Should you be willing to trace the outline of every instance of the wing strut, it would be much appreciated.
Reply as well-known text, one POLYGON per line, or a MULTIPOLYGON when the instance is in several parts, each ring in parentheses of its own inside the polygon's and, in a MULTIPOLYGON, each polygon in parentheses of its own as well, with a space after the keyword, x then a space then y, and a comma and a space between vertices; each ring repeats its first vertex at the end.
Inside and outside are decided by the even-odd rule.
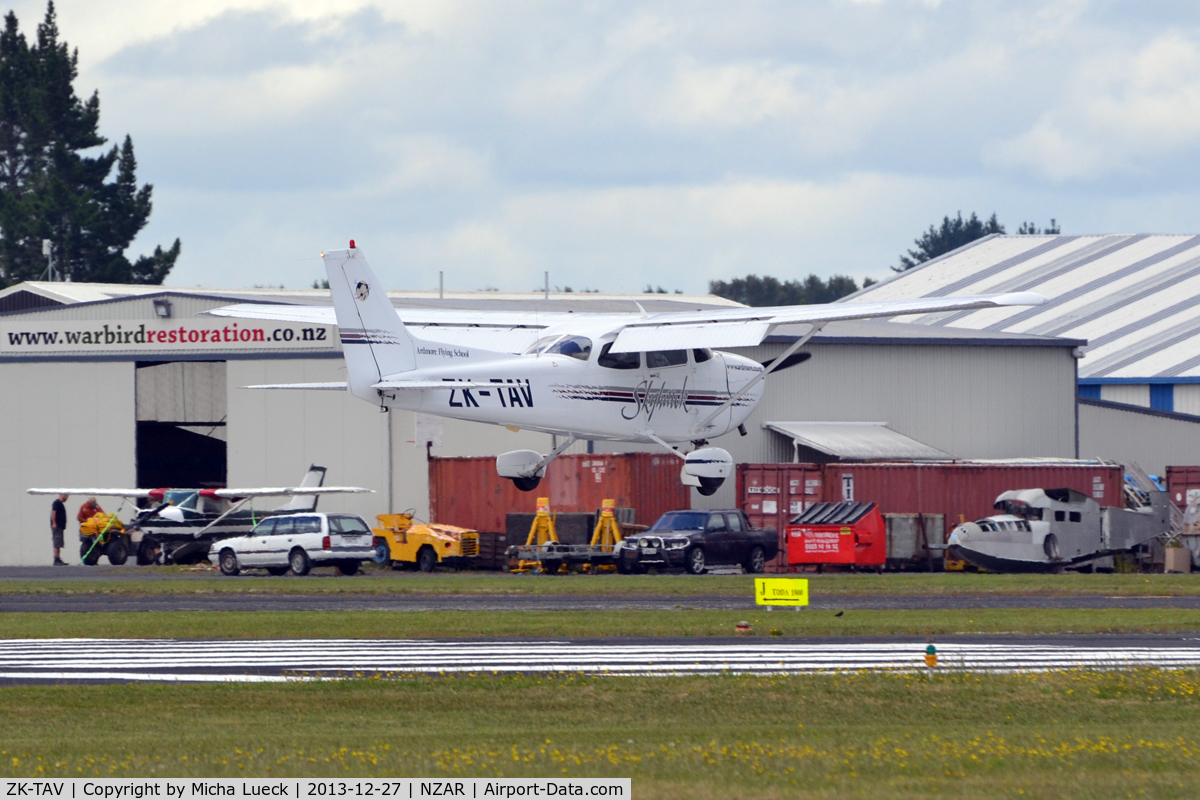
POLYGON ((718 416, 726 410, 774 371, 786 362, 787 358, 793 354, 823 328, 824 322, 812 323, 812 327, 807 333, 800 337, 795 342, 760 373, 743 387, 740 391, 712 412, 696 426, 695 430, 701 431, 718 416))

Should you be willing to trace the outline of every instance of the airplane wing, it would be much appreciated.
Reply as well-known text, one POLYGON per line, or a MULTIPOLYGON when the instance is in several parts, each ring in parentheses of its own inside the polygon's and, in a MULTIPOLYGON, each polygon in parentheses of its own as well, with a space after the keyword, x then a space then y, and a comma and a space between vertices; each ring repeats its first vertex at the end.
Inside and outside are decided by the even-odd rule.
POLYGON ((360 493, 374 493, 374 490, 360 487, 267 487, 263 488, 225 488, 212 490, 212 495, 223 498, 239 498, 298 495, 314 495, 360 493))
MULTIPOLYGON (((612 319, 612 331, 620 333, 611 350, 615 353, 706 347, 742 347, 758 345, 770 334, 792 332, 789 328, 833 321, 878 318, 1005 306, 1042 305, 1047 299, 1031 291, 1006 294, 772 307, 744 307, 637 315, 608 313, 595 315, 554 312, 465 310, 418 308, 396 310, 407 327, 417 336, 451 344, 482 347, 496 351, 519 353, 549 329, 566 329, 581 319, 612 319)), ((259 304, 237 304, 204 312, 217 316, 336 325, 333 307, 259 304)), ((410 385, 378 388, 432 388, 410 385)), ((255 388, 300 388, 296 386, 264 386, 255 388)), ((343 386, 314 386, 310 388, 343 388, 343 386)))
POLYGON ((751 307, 695 312, 672 312, 649 315, 626 323, 618 328, 620 332, 611 350, 615 353, 707 347, 741 347, 757 345, 770 334, 790 332, 789 328, 843 320, 880 318, 945 311, 1007 306, 1042 305, 1047 298, 1032 292, 1006 294, 913 299, 866 303, 855 302, 777 307, 751 307))
POLYGON ((27 490, 27 494, 36 495, 61 495, 59 494, 105 497, 141 498, 149 498, 151 490, 145 489, 99 488, 32 488, 27 490))

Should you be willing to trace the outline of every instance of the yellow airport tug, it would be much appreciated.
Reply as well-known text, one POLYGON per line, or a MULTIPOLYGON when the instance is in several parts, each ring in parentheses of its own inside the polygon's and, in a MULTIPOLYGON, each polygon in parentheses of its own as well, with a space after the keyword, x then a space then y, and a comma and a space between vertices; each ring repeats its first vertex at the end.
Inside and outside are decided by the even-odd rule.
POLYGON ((479 554, 478 532, 449 525, 413 522, 413 512, 377 515, 378 526, 372 529, 375 536, 375 564, 431 572, 439 563, 460 569, 469 566, 468 560, 479 554))

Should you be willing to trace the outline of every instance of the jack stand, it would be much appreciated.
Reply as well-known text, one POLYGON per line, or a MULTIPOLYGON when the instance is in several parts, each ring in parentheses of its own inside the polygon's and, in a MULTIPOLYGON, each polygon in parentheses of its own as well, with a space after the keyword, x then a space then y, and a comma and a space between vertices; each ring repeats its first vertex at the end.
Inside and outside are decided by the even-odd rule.
MULTIPOLYGON (((550 512, 550 502, 548 497, 537 499, 536 513, 525 545, 528 547, 544 545, 548 543, 555 543, 559 541, 556 532, 554 519, 550 512)), ((561 565, 557 563, 528 560, 519 560, 517 572, 525 572, 535 569, 548 573, 557 572, 561 565)))
MULTIPOLYGON (((600 517, 597 522, 590 544, 593 548, 600 547, 603 554, 610 555, 614 552, 615 546, 624 539, 614 513, 615 499, 603 499, 600 517)), ((612 564, 593 564, 589 563, 584 565, 584 569, 594 574, 603 571, 615 571, 616 566, 612 564)))

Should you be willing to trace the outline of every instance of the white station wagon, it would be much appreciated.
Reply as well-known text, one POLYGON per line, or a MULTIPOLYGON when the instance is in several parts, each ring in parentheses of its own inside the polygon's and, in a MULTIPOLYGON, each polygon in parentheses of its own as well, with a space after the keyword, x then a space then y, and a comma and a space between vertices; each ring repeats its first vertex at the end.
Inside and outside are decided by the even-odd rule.
POLYGON ((289 569, 297 576, 306 575, 313 566, 337 566, 343 574, 352 575, 358 571, 362 562, 373 558, 373 534, 367 523, 358 516, 347 514, 308 513, 267 517, 248 534, 215 542, 209 552, 209 560, 226 575, 236 575, 243 569, 263 568, 273 575, 284 575, 289 569))

